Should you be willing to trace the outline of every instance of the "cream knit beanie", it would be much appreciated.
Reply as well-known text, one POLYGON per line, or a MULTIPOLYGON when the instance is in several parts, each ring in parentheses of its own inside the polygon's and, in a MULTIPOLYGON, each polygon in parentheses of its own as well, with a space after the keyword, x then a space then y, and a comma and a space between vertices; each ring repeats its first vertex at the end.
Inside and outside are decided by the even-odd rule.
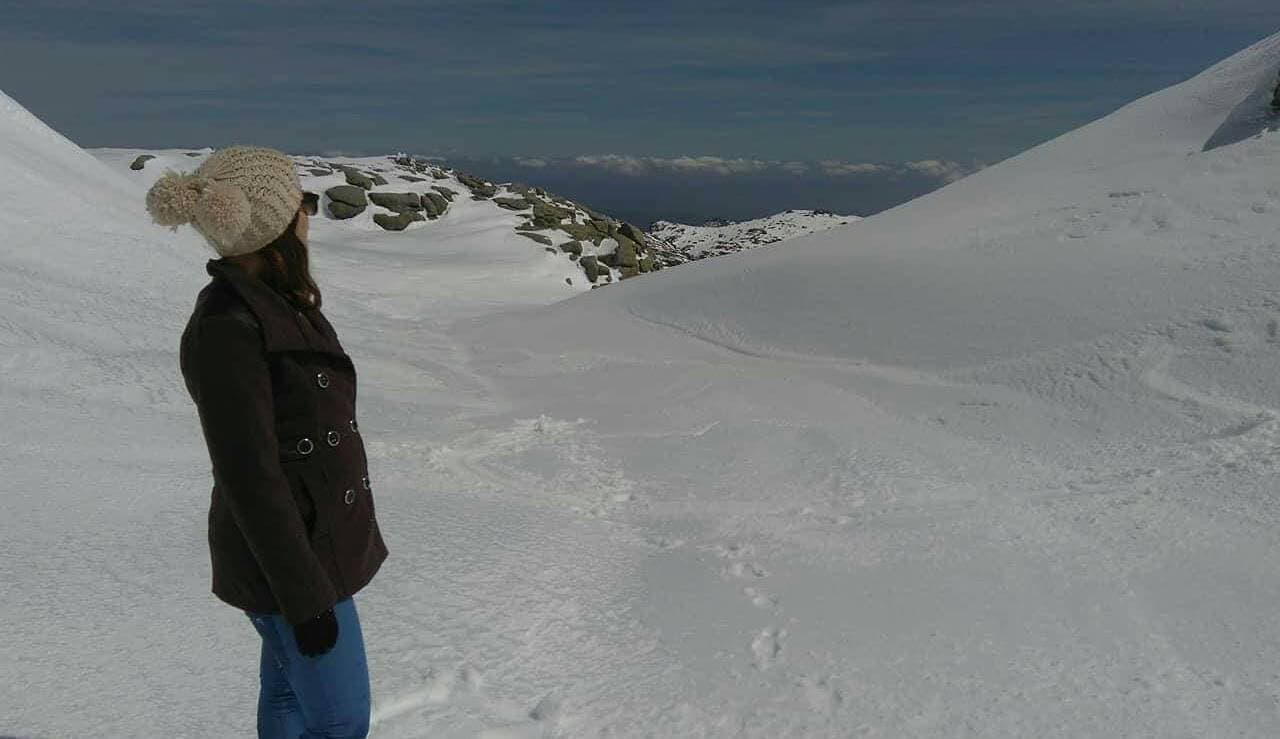
POLYGON ((253 147, 227 147, 212 154, 192 173, 166 172, 150 189, 146 196, 146 207, 155 223, 174 229, 190 222, 220 256, 232 256, 250 253, 265 246, 283 234, 298 212, 302 198, 300 183, 293 163, 285 154, 272 149, 253 147))

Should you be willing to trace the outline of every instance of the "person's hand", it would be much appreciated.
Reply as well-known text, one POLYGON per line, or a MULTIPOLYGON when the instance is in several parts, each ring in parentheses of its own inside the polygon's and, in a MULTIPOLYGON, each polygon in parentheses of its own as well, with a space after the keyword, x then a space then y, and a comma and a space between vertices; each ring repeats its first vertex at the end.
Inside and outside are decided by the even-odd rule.
POLYGON ((330 650, 336 642, 339 630, 338 622, 332 609, 330 609, 301 623, 293 625, 294 636, 300 653, 309 657, 316 657, 324 654, 330 650))

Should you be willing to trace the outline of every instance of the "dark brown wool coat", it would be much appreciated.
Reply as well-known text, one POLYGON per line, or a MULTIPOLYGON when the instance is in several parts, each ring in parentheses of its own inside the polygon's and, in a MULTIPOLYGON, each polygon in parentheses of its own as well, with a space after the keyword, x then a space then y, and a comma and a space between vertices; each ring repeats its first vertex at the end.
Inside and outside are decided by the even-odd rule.
POLYGON ((296 310, 279 292, 230 262, 210 259, 205 267, 213 279, 200 293, 181 340, 180 362, 185 383, 196 405, 212 463, 213 486, 208 519, 208 537, 212 563, 212 592, 223 601, 243 610, 283 614, 290 623, 298 623, 325 610, 368 584, 388 554, 376 521, 366 457, 356 418, 356 371, 320 309, 296 310))

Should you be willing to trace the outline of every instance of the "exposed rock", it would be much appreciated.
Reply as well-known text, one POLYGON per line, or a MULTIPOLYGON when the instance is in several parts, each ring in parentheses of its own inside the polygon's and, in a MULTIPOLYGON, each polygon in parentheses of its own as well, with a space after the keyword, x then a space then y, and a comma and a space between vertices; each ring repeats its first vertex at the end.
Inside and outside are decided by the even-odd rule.
POLYGON ((313 176, 326 176, 332 174, 331 170, 323 169, 307 169, 308 173, 313 176))
POLYGON ((430 173, 433 178, 437 180, 447 179, 448 175, 443 171, 439 169, 432 169, 430 173))
POLYGON ((187 151, 186 156, 191 157, 199 157, 204 155, 204 153, 200 152, 188 152, 187 151))
POLYGON ((645 240, 643 232, 632 224, 624 222, 618 226, 617 231, 628 238, 642 245, 645 240))
POLYGON ((459 181, 471 191, 474 199, 487 199, 497 194, 498 188, 494 185, 471 175, 459 171, 456 176, 459 181))
POLYGON ((639 275, 639 271, 637 267, 627 267, 625 266, 620 268, 620 277, 625 280, 639 275))
POLYGON ((532 192, 532 188, 527 184, 516 182, 514 182, 507 185, 508 190, 527 196, 532 192))
POLYGON ((354 169, 344 168, 345 178, 350 185, 359 187, 368 190, 372 189, 374 182, 370 177, 354 169))
POLYGON ((589 282, 594 283, 597 281, 599 274, 599 265, 596 257, 592 255, 585 255, 580 258, 579 263, 583 271, 589 282))
POLYGON ((376 213, 373 217, 374 222, 385 230, 394 231, 403 231, 411 222, 422 219, 420 215, 416 220, 412 212, 401 212, 396 214, 384 213, 376 213))
POLYGON ((373 203, 393 211, 399 212, 424 209, 421 196, 415 193, 371 192, 367 196, 373 203))
POLYGON ((326 189, 325 194, 329 199, 328 208, 330 214, 333 218, 341 220, 350 218, 363 212, 368 204, 364 190, 351 185, 340 185, 326 189))
POLYGON ((525 199, 521 198, 499 197, 495 197, 492 202, 505 209, 515 211, 527 210, 531 206, 525 199))
POLYGON ((387 180, 377 173, 373 173, 369 175, 375 185, 379 185, 384 186, 389 184, 387 180))
POLYGON ((562 219, 572 217, 573 212, 566 209, 560 208, 541 201, 537 201, 532 204, 533 210, 532 222, 537 225, 545 228, 560 227, 562 219))
POLYGON ((130 169, 135 171, 143 169, 147 161, 155 158, 155 155, 143 154, 135 158, 131 164, 130 169))
POLYGON ((353 206, 349 204, 334 200, 329 202, 327 207, 330 215, 335 219, 339 220, 343 220, 351 218, 363 212, 367 208, 364 206, 353 206))
POLYGON ((620 233, 615 237, 618 242, 618 246, 614 253, 617 266, 622 269, 638 269, 639 265, 638 255, 639 249, 638 244, 620 233))
POLYGON ((1280 114, 1280 81, 1278 81, 1272 99, 1271 105, 1273 112, 1280 114))
POLYGON ((515 230, 520 231, 536 231, 549 230, 542 227, 537 226, 528 221, 515 226, 515 230))
POLYGON ((539 243, 547 246, 551 246, 553 242, 547 236, 537 233, 525 231, 516 232, 520 235, 533 240, 539 243))
POLYGON ((604 236, 610 237, 617 233, 617 225, 607 219, 593 218, 589 220, 589 224, 604 236))
POLYGON ((432 189, 443 196, 447 201, 452 201, 457 194, 457 192, 445 186, 433 185, 432 189))
POLYGON ((442 215, 448 210, 449 202, 445 197, 435 192, 429 192, 422 195, 423 204, 429 213, 434 209, 438 215, 442 215))
POLYGON ((397 175, 400 179, 411 182, 421 182, 428 181, 424 178, 411 175, 402 175, 397 175))
POLYGON ((575 241, 570 241, 560 244, 559 247, 562 252, 574 255, 581 255, 583 248, 581 242, 574 240, 575 241))
POLYGON ((368 204, 368 200, 364 191, 360 188, 350 185, 339 185, 327 189, 324 194, 332 200, 342 202, 349 205, 363 207, 368 204))
POLYGON ((647 273, 655 271, 655 259, 651 256, 646 256, 639 259, 639 265, 638 265, 640 273, 647 273))
POLYGON ((596 230, 589 225, 585 224, 570 223, 556 226, 561 230, 567 233, 576 240, 581 241, 592 241, 598 244, 602 237, 596 230))

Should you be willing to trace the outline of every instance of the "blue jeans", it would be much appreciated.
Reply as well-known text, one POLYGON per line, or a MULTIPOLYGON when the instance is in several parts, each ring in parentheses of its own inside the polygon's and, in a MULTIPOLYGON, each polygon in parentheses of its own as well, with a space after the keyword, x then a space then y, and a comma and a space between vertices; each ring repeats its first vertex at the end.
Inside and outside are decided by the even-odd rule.
POLYGON ((331 651, 317 657, 306 657, 299 652, 291 627, 281 614, 246 613, 262 639, 257 727, 259 739, 363 739, 368 735, 371 707, 370 688, 363 638, 354 601, 350 597, 336 603, 333 609, 339 625, 339 637, 331 651))

